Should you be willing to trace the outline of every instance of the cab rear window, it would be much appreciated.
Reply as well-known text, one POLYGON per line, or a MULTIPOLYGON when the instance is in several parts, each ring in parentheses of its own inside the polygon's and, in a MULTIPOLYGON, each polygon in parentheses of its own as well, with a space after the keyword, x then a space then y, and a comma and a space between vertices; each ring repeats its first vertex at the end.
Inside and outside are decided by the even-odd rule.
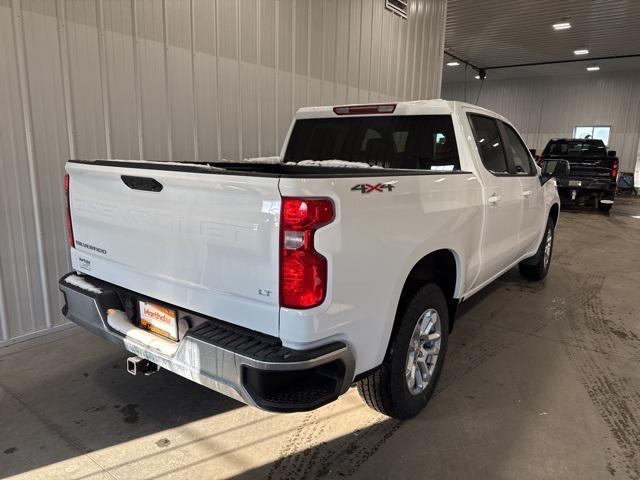
POLYGON ((451 115, 426 115, 424 116, 398 116, 302 119, 295 123, 284 158, 284 162, 298 162, 306 160, 341 160, 351 162, 361 162, 384 168, 454 171, 461 170, 451 115))
POLYGON ((543 156, 548 157, 556 156, 575 157, 602 157, 606 156, 606 148, 604 144, 601 140, 551 140, 544 149, 543 156))

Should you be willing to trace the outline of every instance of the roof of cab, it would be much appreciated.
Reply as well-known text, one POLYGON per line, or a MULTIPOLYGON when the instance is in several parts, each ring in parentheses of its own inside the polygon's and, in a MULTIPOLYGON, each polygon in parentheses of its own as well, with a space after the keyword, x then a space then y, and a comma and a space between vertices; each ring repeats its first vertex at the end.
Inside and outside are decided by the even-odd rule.
POLYGON ((374 105, 380 105, 395 104, 396 107, 393 113, 387 114, 388 113, 374 114, 369 113, 361 114, 353 114, 348 116, 360 116, 383 115, 392 116, 438 114, 452 114, 462 107, 466 107, 478 112, 502 119, 503 117, 491 111, 475 105, 463 102, 440 99, 433 99, 429 100, 406 101, 396 102, 383 102, 363 104, 349 104, 300 108, 296 113, 296 119, 320 118, 335 117, 337 116, 333 109, 336 107, 374 105))

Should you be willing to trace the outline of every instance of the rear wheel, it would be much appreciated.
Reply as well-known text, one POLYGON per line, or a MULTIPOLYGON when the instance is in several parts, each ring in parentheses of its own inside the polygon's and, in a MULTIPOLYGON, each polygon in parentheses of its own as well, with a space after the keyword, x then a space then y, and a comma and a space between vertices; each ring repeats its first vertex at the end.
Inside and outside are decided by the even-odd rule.
POLYGON ((448 309, 446 300, 442 291, 436 284, 430 283, 419 289, 410 302, 399 321, 397 331, 391 340, 390 347, 383 364, 368 376, 358 382, 358 391, 363 400, 372 408, 388 416, 399 419, 411 418, 423 410, 434 392, 443 364, 446 351, 449 327, 448 309))
POLYGON ((607 192, 600 195, 596 196, 596 206, 599 211, 607 213, 611 210, 615 196, 615 192, 607 192))
POLYGON ((612 208, 613 204, 609 203, 603 203, 599 202, 598 205, 598 210, 606 213, 610 212, 611 208, 612 208))
POLYGON ((519 265, 519 269, 522 276, 529 280, 538 281, 546 277, 549 269, 553 248, 555 222, 549 217, 543 238, 537 252, 534 256, 523 261, 519 265))

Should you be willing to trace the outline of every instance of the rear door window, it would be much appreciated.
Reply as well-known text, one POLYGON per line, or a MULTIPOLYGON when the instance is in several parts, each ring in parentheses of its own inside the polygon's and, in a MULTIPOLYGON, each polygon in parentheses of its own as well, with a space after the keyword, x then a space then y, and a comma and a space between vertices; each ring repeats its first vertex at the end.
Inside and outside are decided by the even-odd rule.
POLYGON ((492 173, 497 174, 509 174, 504 148, 496 120, 492 118, 476 114, 469 114, 469 119, 473 128, 474 139, 481 159, 484 167, 492 173))
POLYGON ((511 126, 501 121, 501 123, 505 133, 505 146, 513 167, 513 173, 520 175, 530 175, 534 173, 534 169, 530 155, 524 144, 519 136, 511 126))
POLYGON ((451 115, 417 115, 415 116, 400 116, 300 119, 295 123, 284 158, 285 162, 299 162, 305 160, 339 160, 368 163, 369 165, 395 169, 410 169, 455 171, 460 170, 460 165, 455 135, 451 115))

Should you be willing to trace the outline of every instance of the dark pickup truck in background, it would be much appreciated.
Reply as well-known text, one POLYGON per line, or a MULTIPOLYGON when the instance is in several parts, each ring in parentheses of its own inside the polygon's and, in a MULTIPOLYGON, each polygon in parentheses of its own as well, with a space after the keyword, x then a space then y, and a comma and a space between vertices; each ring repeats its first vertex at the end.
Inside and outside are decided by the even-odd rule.
POLYGON ((556 178, 558 191, 563 205, 593 205, 601 211, 608 212, 612 207, 614 201, 619 162, 615 151, 607 149, 603 141, 592 139, 565 139, 551 139, 540 156, 539 161, 545 175, 550 175, 556 178))

